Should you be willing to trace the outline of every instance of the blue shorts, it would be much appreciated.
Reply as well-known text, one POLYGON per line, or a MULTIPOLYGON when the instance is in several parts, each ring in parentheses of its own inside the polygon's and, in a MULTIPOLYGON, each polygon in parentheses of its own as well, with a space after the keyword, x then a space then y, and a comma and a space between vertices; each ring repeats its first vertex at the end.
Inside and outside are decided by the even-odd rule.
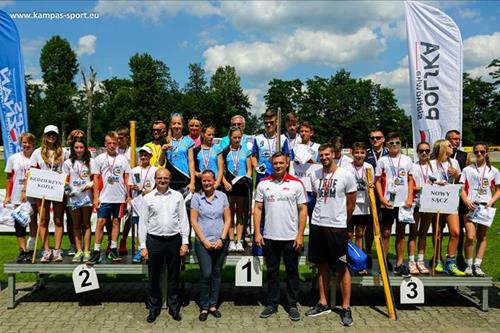
POLYGON ((119 203, 101 203, 100 207, 97 210, 97 218, 119 218, 120 212, 120 208, 121 204, 119 203))

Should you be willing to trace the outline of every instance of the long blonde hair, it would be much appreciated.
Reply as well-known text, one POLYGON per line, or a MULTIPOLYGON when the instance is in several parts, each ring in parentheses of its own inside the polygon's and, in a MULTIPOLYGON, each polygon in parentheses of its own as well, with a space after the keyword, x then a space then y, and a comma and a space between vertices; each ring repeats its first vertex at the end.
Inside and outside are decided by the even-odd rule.
POLYGON ((64 157, 59 135, 57 135, 57 139, 55 143, 54 144, 54 158, 53 162, 50 161, 50 157, 48 153, 49 151, 47 136, 47 134, 43 134, 42 139, 41 152, 41 156, 43 160, 46 164, 50 164, 51 163, 61 165, 63 162, 64 157))
POLYGON ((450 159, 448 158, 450 157, 446 156, 446 155, 449 143, 449 141, 445 139, 439 139, 434 143, 430 157, 431 160, 436 160, 439 162, 443 162, 450 159))

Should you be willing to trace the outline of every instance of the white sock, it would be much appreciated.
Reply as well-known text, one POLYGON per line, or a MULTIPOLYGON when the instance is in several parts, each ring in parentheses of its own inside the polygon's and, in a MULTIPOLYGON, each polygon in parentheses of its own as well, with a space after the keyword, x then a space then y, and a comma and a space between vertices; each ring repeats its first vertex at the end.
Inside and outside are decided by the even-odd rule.
POLYGON ((94 247, 94 251, 100 251, 101 247, 101 244, 99 244, 95 243, 94 247))
POLYGON ((116 249, 117 247, 117 242, 115 241, 111 241, 110 248, 112 249, 116 249))
POLYGON ((414 257, 415 259, 414 255, 410 255, 409 257, 409 261, 412 262, 414 262, 414 257))
POLYGON ((480 267, 480 266, 482 262, 482 258, 476 258, 474 262, 474 265, 480 267))
POLYGON ((33 251, 34 249, 35 239, 31 237, 28 238, 27 246, 27 250, 29 251, 33 251))
POLYGON ((467 266, 470 267, 471 267, 473 263, 473 259, 471 258, 467 258, 466 261, 467 266))
POLYGON ((419 262, 423 262, 424 260, 424 254, 418 254, 418 260, 419 262))

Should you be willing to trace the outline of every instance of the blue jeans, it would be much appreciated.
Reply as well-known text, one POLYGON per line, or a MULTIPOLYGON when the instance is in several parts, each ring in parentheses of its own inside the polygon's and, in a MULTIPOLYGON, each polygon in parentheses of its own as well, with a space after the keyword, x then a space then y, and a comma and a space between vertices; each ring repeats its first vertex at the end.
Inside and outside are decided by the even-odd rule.
POLYGON ((224 260, 227 254, 227 249, 229 242, 225 239, 223 248, 219 250, 212 250, 208 251, 196 238, 195 245, 195 249, 200 267, 200 279, 199 283, 200 301, 200 306, 202 310, 207 310, 212 307, 217 307, 218 299, 222 278, 221 273, 224 260))

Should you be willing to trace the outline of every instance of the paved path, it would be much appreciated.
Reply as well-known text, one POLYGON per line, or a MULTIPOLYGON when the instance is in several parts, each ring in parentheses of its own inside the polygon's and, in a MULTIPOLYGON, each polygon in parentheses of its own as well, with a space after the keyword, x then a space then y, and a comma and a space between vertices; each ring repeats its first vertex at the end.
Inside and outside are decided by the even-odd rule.
MULTIPOLYGON (((221 298, 222 304, 220 309, 223 317, 218 320, 210 316, 204 324, 198 321, 198 307, 195 302, 197 296, 196 285, 188 289, 188 303, 181 311, 184 320, 175 323, 164 310, 154 324, 147 324, 145 320, 147 313, 144 302, 145 298, 145 283, 101 283, 101 289, 85 299, 80 299, 76 296, 71 283, 49 282, 46 288, 23 298, 21 303, 13 310, 6 309, 6 291, 0 292, 0 332, 86 332, 166 332, 209 332, 214 333, 233 332, 324 332, 328 331, 371 332, 389 331, 394 332, 497 332, 500 325, 500 282, 490 289, 490 312, 483 312, 470 300, 461 295, 467 295, 470 299, 478 301, 476 292, 468 289, 452 290, 427 289, 426 294, 426 306, 407 306, 398 308, 398 320, 394 322, 387 319, 382 289, 354 287, 352 305, 354 324, 351 328, 341 327, 339 313, 312 318, 304 318, 298 322, 291 322, 284 310, 280 306, 278 314, 264 320, 258 318, 265 296, 265 291, 261 289, 245 288, 236 288, 228 284, 224 284, 221 298)), ((302 314, 315 300, 308 284, 303 283, 300 295, 301 309, 302 314)), ((30 285, 19 284, 17 288, 30 285)))

